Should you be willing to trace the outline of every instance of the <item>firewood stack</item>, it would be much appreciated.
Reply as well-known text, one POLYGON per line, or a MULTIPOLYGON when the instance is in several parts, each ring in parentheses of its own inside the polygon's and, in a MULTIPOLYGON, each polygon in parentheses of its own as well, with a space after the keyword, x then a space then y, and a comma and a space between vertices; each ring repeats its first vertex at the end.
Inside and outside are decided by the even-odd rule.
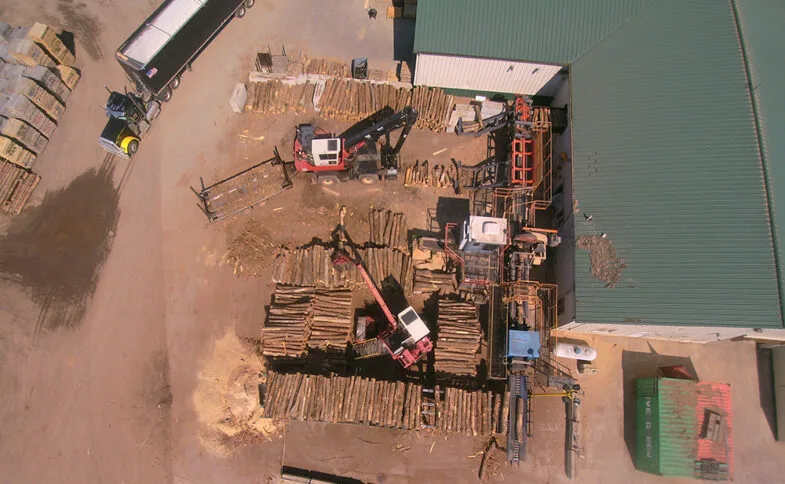
POLYGON ((439 301, 437 326, 438 330, 434 353, 434 371, 458 375, 477 375, 477 366, 476 355, 480 345, 481 331, 476 306, 471 304, 440 297, 439 301))
POLYGON ((446 433, 455 433, 474 436, 496 434, 507 435, 507 418, 509 393, 500 394, 489 391, 473 391, 447 387, 445 391, 443 400, 437 398, 436 405, 436 417, 434 426, 439 431, 446 433))
POLYGON ((287 84, 277 80, 271 80, 264 82, 252 82, 248 84, 248 93, 245 106, 245 112, 251 112, 277 114, 283 114, 288 112, 305 113, 312 102, 315 90, 317 85, 308 81, 302 84, 287 84))
POLYGON ((414 269, 413 294, 421 294, 439 291, 443 294, 450 293, 454 293, 457 289, 457 285, 454 273, 436 270, 422 269, 414 269))
POLYGON ((390 382, 358 377, 348 377, 295 374, 283 374, 270 371, 268 375, 264 409, 265 418, 307 420, 337 423, 350 423, 404 429, 417 429, 421 427, 422 387, 416 384, 401 382, 390 382))
POLYGON ((262 352, 265 356, 282 357, 299 357, 305 354, 308 336, 314 287, 294 287, 277 285, 272 301, 267 314, 267 319, 262 330, 261 338, 262 352))
POLYGON ((437 188, 453 188, 458 178, 457 170, 454 164, 447 165, 439 164, 429 164, 428 160, 418 160, 412 165, 404 167, 404 186, 412 186, 417 185, 426 187, 431 186, 437 188))
POLYGON ((406 225, 406 216, 402 213, 394 213, 389 210, 374 210, 369 211, 369 240, 372 245, 392 247, 403 251, 408 252, 408 243, 407 239, 408 233, 406 225))
POLYGON ((308 343, 308 348, 319 348, 326 349, 330 348, 345 349, 347 343, 350 339, 353 326, 352 293, 350 289, 316 289, 313 301, 313 308, 308 343))
MULTIPOLYGON (((299 286, 315 286, 333 288, 354 285, 364 285, 364 281, 358 269, 354 268, 342 271, 335 268, 330 259, 331 249, 316 245, 310 247, 291 250, 282 250, 276 257, 273 268, 272 279, 274 283, 299 286)), ((379 284, 389 276, 395 278, 407 294, 411 294, 413 269, 411 257, 406 253, 387 247, 375 247, 357 249, 372 279, 379 284)))
POLYGON ((41 177, 34 173, 29 172, 14 164, 2 161, 0 161, 0 208, 6 212, 12 214, 19 214, 25 206, 33 192, 40 182, 41 177))
POLYGON ((448 115, 453 106, 453 96, 445 94, 442 89, 419 86, 412 89, 396 87, 390 84, 365 82, 349 79, 328 79, 317 107, 323 117, 347 121, 360 121, 388 106, 397 112, 408 106, 412 106, 419 114, 415 127, 440 132, 445 130, 448 115))

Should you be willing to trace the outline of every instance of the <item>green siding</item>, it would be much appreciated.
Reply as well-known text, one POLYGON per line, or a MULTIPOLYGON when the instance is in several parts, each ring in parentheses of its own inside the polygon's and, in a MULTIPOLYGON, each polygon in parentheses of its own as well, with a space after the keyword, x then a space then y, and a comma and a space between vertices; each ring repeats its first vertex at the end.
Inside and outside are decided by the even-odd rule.
POLYGON ((647 378, 636 380, 636 467, 640 470, 665 476, 682 477, 694 477, 694 463, 697 453, 697 419, 696 415, 697 399, 697 384, 688 380, 647 378))
POLYGON ((517 60, 563 65, 572 62, 639 12, 650 0, 560 0, 538 1, 508 0, 419 0, 415 30, 414 52, 421 52, 517 60))
POLYGON ((582 322, 724 326, 782 328, 777 278, 758 141, 742 55, 731 2, 710 0, 658 0, 572 65, 572 119, 574 198, 579 208, 575 223, 576 236, 607 234, 625 268, 613 288, 593 276, 588 252, 577 249, 575 270, 576 320, 582 322), (585 221, 581 214, 592 215, 591 221, 585 221))
MULTIPOLYGON (((749 82, 753 86, 752 93, 756 108, 762 155, 767 183, 772 228, 779 272, 781 306, 785 301, 785 284, 783 284, 783 264, 785 264, 785 236, 782 232, 785 228, 785 145, 785 136, 782 136, 782 129, 785 125, 785 108, 780 90, 785 83, 785 65, 782 61, 782 47, 785 43, 785 31, 782 27, 785 16, 785 4, 780 0, 735 0, 739 22, 740 34, 743 40, 749 71, 749 82)), ((781 310, 785 314, 785 306, 781 310)))

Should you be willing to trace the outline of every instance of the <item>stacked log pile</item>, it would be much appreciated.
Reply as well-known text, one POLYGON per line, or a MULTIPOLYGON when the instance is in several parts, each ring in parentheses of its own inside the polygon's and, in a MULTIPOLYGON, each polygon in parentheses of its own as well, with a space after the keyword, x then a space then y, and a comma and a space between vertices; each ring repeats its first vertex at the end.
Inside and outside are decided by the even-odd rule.
POLYGON ((329 376, 297 374, 283 374, 270 371, 268 375, 264 409, 264 415, 269 418, 319 421, 337 423, 350 423, 404 429, 416 429, 421 427, 422 386, 410 383, 382 381, 370 378, 329 376))
POLYGON ((307 82, 300 84, 290 84, 277 80, 271 80, 264 82, 252 82, 248 84, 248 93, 245 106, 245 112, 251 112, 277 114, 283 114, 288 112, 305 113, 312 101, 316 87, 315 83, 307 82))
POLYGON ((19 214, 26 205, 32 193, 39 184, 41 178, 39 175, 27 171, 14 164, 0 160, 0 207, 4 211, 10 214, 19 214))
POLYGON ((338 78, 351 78, 350 66, 348 63, 338 60, 326 58, 311 58, 304 61, 304 71, 306 74, 325 75, 338 78))
POLYGON ((479 435, 500 434, 505 435, 507 431, 508 391, 503 394, 479 390, 473 391, 447 387, 445 391, 443 400, 436 399, 436 417, 434 426, 439 431, 446 433, 455 433, 475 436, 479 435))
POLYGON ((372 245, 392 247, 404 251, 408 251, 408 242, 407 238, 408 234, 406 224, 406 216, 402 213, 394 213, 389 210, 371 210, 369 214, 369 240, 372 245))
POLYGON ((350 338, 353 325, 352 294, 350 289, 317 289, 314 293, 311 323, 308 342, 308 347, 325 349, 332 348, 344 349, 350 338))
POLYGON ((477 375, 476 355, 480 345, 481 335, 480 323, 475 305, 440 297, 439 301, 437 326, 438 330, 434 353, 434 371, 459 375, 477 375))
POLYGON ((447 94, 439 88, 431 88, 423 86, 417 86, 412 89, 399 87, 389 84, 364 82, 351 79, 328 79, 317 107, 323 117, 347 121, 358 121, 366 118, 384 108, 390 106, 396 113, 408 105, 417 110, 419 114, 415 127, 440 132, 445 130, 448 114, 453 104, 453 96, 447 94))
POLYGON ((295 287, 278 285, 276 289, 267 314, 267 319, 262 330, 261 338, 262 352, 265 356, 282 357, 299 357, 305 354, 314 292, 314 287, 295 287))
POLYGON ((426 187, 431 186, 437 188, 452 188, 456 186, 456 182, 458 178, 457 170, 454 164, 447 165, 439 164, 429 164, 428 160, 418 160, 412 165, 404 167, 404 186, 412 186, 417 185, 426 187))
MULTIPOLYGON (((358 284, 364 285, 364 281, 358 269, 338 270, 332 264, 330 257, 332 252, 330 248, 315 245, 309 247, 290 250, 284 250, 277 255, 273 265, 272 279, 275 283, 294 286, 345 287, 358 284)), ((389 276, 395 278, 407 294, 411 294, 413 269, 411 257, 404 252, 387 247, 376 248, 375 247, 357 249, 372 279, 379 284, 389 276)))
POLYGON ((443 294, 448 293, 454 293, 457 289, 457 284, 454 273, 444 271, 424 269, 414 269, 413 287, 412 292, 418 294, 430 293, 439 291, 443 294))

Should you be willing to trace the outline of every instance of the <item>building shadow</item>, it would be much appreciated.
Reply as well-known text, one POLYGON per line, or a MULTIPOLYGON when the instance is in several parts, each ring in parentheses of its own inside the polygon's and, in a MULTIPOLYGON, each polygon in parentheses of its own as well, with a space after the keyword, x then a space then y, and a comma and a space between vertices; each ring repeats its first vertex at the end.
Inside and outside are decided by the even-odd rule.
POLYGON ((449 223, 455 224, 457 228, 470 216, 470 204, 469 200, 465 198, 445 197, 438 197, 436 208, 436 219, 440 233, 444 233, 444 226, 449 223))
POLYGON ((773 364, 772 349, 768 348, 764 345, 758 345, 756 349, 756 356, 758 376, 759 398, 761 408, 774 437, 776 438, 776 419, 773 364))
POLYGON ((622 358, 624 413, 624 438, 630 458, 634 461, 635 455, 635 426, 636 422, 635 381, 640 378, 647 378, 663 376, 661 368, 672 366, 682 366, 690 374, 697 378, 697 374, 690 358, 686 357, 657 354, 649 344, 650 349, 648 353, 643 352, 623 351, 622 358))
POLYGON ((414 44, 415 24, 415 19, 398 18, 393 20, 393 56, 394 60, 408 63, 410 69, 413 73, 414 57, 413 48, 414 44))

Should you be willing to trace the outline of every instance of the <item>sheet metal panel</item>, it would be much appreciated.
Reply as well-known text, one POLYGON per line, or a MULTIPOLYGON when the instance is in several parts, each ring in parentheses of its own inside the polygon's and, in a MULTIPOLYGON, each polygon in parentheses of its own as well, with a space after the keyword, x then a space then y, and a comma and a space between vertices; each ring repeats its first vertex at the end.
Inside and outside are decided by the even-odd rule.
POLYGON ((561 334, 572 333, 641 338, 698 343, 706 343, 738 337, 752 332, 752 328, 739 328, 699 326, 641 325, 631 324, 583 323, 575 322, 561 326, 557 329, 561 334))

